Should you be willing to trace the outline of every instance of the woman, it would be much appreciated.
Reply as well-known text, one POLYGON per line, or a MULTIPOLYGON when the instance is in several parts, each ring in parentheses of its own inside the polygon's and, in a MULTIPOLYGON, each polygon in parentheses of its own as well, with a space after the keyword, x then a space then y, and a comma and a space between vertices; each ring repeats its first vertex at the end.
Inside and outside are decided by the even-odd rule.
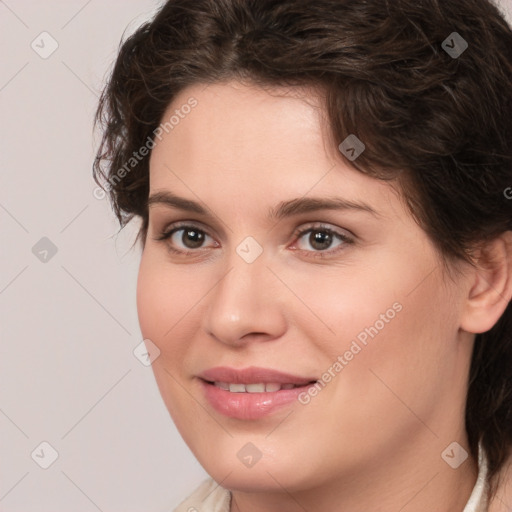
POLYGON ((95 178, 107 188, 121 226, 134 217, 140 218, 142 251, 137 296, 139 319, 161 395, 185 442, 210 476, 176 511, 379 511, 504 512, 512 507, 512 305, 512 143, 512 32, 494 5, 485 0, 415 1, 283 0, 170 0, 123 44, 98 109, 97 120, 103 123, 104 135, 95 166, 95 178))

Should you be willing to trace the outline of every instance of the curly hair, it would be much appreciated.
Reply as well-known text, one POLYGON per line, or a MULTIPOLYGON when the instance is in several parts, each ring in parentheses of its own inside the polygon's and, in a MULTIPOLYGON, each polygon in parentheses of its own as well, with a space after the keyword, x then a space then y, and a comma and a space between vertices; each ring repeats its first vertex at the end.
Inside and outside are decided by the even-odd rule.
MULTIPOLYGON (((321 92, 334 145, 355 133, 367 148, 356 160, 345 163, 378 179, 398 180, 412 215, 447 259, 471 261, 472 247, 512 229, 512 180, 512 31, 497 7, 488 0, 318 0, 168 0, 151 21, 144 24, 121 44, 118 56, 99 103, 95 121, 104 129, 93 170, 96 183, 106 188, 121 228, 135 216, 142 220, 138 238, 144 243, 148 225, 149 157, 138 157, 137 150, 145 146, 151 150, 165 111, 178 93, 190 85, 236 79, 263 86, 314 86, 321 92)), ((495 478, 511 453, 512 435, 512 302, 492 329, 476 336, 470 369, 465 416, 470 451, 475 458, 481 441, 488 458, 490 495, 496 492, 495 478)))

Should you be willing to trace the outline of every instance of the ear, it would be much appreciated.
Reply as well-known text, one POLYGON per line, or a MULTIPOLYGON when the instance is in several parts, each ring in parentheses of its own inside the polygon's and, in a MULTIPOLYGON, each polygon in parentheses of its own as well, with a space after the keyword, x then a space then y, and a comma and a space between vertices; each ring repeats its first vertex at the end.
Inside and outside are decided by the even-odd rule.
POLYGON ((491 329, 501 317, 512 297, 512 231, 508 231, 480 247, 474 259, 475 267, 470 273, 471 279, 461 318, 461 329, 471 333, 482 333, 491 329))

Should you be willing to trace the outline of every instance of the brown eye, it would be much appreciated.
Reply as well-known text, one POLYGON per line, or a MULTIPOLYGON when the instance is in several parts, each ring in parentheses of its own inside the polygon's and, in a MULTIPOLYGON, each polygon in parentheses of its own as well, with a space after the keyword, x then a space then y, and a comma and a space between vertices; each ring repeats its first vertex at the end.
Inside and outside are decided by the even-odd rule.
POLYGON ((324 230, 315 230, 311 231, 309 236, 308 241, 313 248, 317 250, 324 250, 329 248, 333 242, 333 238, 332 234, 324 230))
POLYGON ((181 241, 185 247, 191 249, 195 249, 200 247, 204 243, 205 237, 205 233, 196 229, 181 229, 177 231, 184 231, 181 237, 181 241))
POLYGON ((207 248, 206 242, 209 242, 211 248, 219 246, 209 234, 193 225, 184 225, 182 224, 167 230, 160 235, 157 240, 165 241, 171 251, 178 253, 199 252, 198 249, 207 248))
POLYGON ((338 233, 330 229, 321 227, 313 227, 302 231, 297 234, 297 248, 307 252, 319 252, 326 251, 331 248, 335 249, 339 246, 341 246, 351 242, 350 238, 342 233, 338 233))

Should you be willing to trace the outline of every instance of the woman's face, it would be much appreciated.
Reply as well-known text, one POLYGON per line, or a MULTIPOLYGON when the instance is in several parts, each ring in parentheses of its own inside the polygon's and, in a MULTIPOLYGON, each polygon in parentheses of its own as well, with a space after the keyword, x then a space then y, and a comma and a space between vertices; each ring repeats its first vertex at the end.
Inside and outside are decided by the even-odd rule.
POLYGON ((232 82, 207 86, 197 85, 184 90, 167 110, 163 122, 174 116, 151 153, 149 227, 140 267, 137 298, 141 333, 161 351, 152 366, 163 399, 181 435, 205 469, 225 487, 242 490, 314 488, 345 475, 369 475, 392 458, 400 458, 412 445, 425 447, 425 457, 440 460, 442 450, 453 441, 462 442, 463 409, 472 339, 459 329, 464 287, 444 276, 439 257, 424 231, 416 224, 392 185, 369 177, 349 167, 329 144, 318 100, 311 94, 306 101, 290 89, 265 90, 232 82))

